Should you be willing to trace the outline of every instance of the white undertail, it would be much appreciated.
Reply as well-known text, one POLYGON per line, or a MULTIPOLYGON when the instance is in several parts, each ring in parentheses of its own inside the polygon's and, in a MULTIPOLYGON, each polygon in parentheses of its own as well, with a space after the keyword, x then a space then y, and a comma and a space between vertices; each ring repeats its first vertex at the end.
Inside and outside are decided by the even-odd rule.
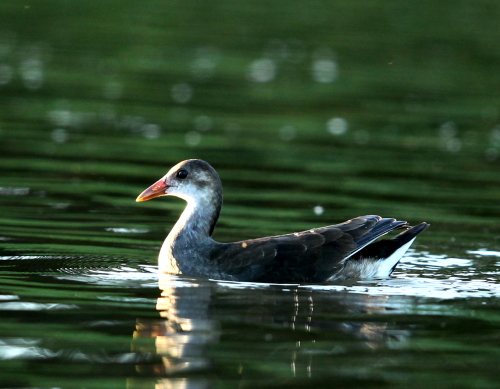
POLYGON ((393 269, 403 256, 416 238, 414 238, 399 248, 391 255, 385 259, 381 259, 377 262, 378 266, 374 275, 370 276, 374 278, 378 278, 389 277, 393 269))

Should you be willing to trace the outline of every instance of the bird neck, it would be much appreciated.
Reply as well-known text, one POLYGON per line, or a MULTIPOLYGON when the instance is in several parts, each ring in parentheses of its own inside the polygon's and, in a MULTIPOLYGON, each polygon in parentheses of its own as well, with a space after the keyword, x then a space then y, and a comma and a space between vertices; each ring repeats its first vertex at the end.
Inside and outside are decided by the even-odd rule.
POLYGON ((215 195, 197 198, 185 198, 187 204, 185 209, 171 231, 168 237, 170 243, 174 243, 192 247, 206 241, 210 241, 214 229, 220 214, 222 203, 222 195, 215 195))
POLYGON ((182 214, 165 240, 160 251, 159 260, 159 269, 161 273, 178 274, 187 274, 194 276, 217 278, 218 274, 216 269, 210 258, 210 251, 218 244, 210 237, 218 218, 222 204, 222 196, 211 201, 194 201, 190 199, 186 199, 188 203, 182 214))

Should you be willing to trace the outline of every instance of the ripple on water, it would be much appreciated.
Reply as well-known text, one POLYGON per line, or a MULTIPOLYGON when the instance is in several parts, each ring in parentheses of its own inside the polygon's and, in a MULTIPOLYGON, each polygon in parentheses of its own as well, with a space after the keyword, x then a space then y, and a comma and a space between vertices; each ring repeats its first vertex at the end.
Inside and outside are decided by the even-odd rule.
MULTIPOLYGON (((471 259, 448 257, 444 255, 434 255, 427 252, 418 252, 411 249, 391 277, 384 279, 362 280, 351 280, 334 284, 322 285, 278 285, 283 288, 303 289, 329 291, 344 291, 348 293, 378 295, 405 296, 413 296, 437 299, 474 298, 500 296, 499 271, 488 269, 487 273, 479 270, 471 259)), ((123 264, 112 268, 98 269, 74 269, 74 272, 65 272, 55 277, 62 279, 83 282, 88 284, 136 287, 158 287, 158 266, 146 265, 130 266, 123 264)), ((270 287, 271 284, 219 281, 219 285, 229 288, 237 288, 241 289, 270 287)), ((486 250, 468 251, 472 255, 500 257, 500 253, 486 250)), ((57 307, 36 306, 17 307, 21 309, 56 309, 57 307)), ((173 276, 168 282, 183 282, 182 278, 173 276)), ((16 302, 6 301, 2 304, 13 304, 16 302)), ((11 309, 3 307, 0 303, 0 309, 11 309)), ((500 261, 496 266, 500 269, 500 261)))
POLYGON ((48 310, 71 309, 78 309, 78 306, 71 304, 45 303, 38 303, 22 301, 10 301, 0 303, 0 311, 35 311, 48 310))
POLYGON ((114 286, 119 287, 124 286, 133 288, 152 287, 158 287, 158 267, 149 265, 140 265, 136 268, 123 265, 118 267, 109 269, 82 269, 81 274, 61 274, 56 278, 67 280, 102 286, 114 286))
POLYGON ((494 251, 489 250, 484 248, 485 249, 473 250, 467 251, 468 254, 472 254, 476 256, 476 257, 491 256, 496 257, 500 257, 500 252, 494 251))
MULTIPOLYGON (((500 296, 500 285, 497 277, 493 276, 500 274, 500 270, 493 275, 488 271, 487 276, 473 267, 473 263, 470 259, 448 257, 444 255, 433 255, 426 252, 417 252, 411 249, 398 267, 392 277, 384 279, 350 281, 340 284, 318 285, 293 285, 294 288, 324 291, 343 291, 348 293, 393 296, 406 296, 423 297, 431 299, 479 298, 500 296), (450 267, 456 267, 455 275, 443 277, 441 269, 448 268, 447 273, 450 267)), ((256 288, 269 286, 271 284, 243 283, 236 283, 224 282, 223 284, 230 288, 256 288)), ((494 254, 500 256, 500 253, 494 254)))

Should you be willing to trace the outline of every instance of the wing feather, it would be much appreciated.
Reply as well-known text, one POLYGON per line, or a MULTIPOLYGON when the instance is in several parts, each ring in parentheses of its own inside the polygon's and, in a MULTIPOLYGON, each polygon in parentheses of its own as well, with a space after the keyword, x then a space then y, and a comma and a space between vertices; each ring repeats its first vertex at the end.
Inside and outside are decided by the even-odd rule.
POLYGON ((217 261, 220 271, 229 274, 252 273, 252 278, 269 279, 280 279, 294 281, 308 280, 315 282, 328 278, 343 267, 345 260, 381 236, 396 229, 407 227, 407 223, 388 218, 384 219, 376 215, 368 215, 349 220, 343 223, 290 234, 269 237, 219 245, 212 253, 212 260, 217 261))

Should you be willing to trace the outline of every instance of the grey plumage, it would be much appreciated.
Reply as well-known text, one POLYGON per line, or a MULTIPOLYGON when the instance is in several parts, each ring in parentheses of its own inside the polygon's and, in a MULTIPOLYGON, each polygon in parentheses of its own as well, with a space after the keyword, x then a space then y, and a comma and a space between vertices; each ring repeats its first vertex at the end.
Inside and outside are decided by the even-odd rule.
POLYGON ((404 221, 372 215, 358 217, 342 223, 295 233, 230 243, 220 243, 213 240, 211 236, 219 216, 222 204, 222 185, 215 169, 203 160, 187 160, 176 165, 160 180, 142 193, 136 201, 141 201, 164 195, 171 195, 186 199, 188 205, 163 244, 159 258, 160 271, 216 279, 281 283, 311 282, 316 283, 356 277, 389 276, 400 257, 419 233, 430 225, 424 222, 412 228, 404 221), (406 230, 394 238, 375 242, 379 237, 398 229, 406 230), (389 256, 394 263, 382 264, 389 256))

